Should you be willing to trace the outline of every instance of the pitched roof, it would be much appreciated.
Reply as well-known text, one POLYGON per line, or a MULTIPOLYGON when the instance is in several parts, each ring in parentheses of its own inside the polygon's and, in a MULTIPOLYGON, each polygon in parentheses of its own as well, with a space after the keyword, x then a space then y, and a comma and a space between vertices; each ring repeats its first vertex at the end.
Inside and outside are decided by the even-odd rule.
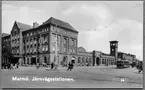
POLYGON ((70 24, 65 22, 52 17, 51 17, 41 25, 49 24, 53 24, 67 29, 78 32, 77 30, 73 28, 70 24))
POLYGON ((22 23, 16 21, 16 23, 21 30, 23 31, 31 29, 32 27, 33 26, 22 23))
POLYGON ((2 33, 2 35, 1 33, 2 37, 10 36, 10 34, 6 33, 2 33))

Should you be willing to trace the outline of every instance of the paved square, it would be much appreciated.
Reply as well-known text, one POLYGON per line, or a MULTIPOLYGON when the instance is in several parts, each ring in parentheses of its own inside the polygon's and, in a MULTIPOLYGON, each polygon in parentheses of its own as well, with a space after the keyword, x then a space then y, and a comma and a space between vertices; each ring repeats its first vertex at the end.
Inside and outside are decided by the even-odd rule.
POLYGON ((2 87, 5 88, 141 88, 144 86, 142 85, 143 79, 143 74, 138 72, 136 68, 132 68, 118 69, 112 66, 100 66, 96 67, 75 67, 73 71, 69 71, 65 70, 68 68, 59 67, 58 70, 53 70, 47 69, 43 67, 37 70, 36 69, 35 67, 20 67, 19 69, 13 70, 3 70, 2 76, 3 80, 2 87), (53 81, 49 82, 45 81, 32 81, 33 76, 34 77, 43 78, 47 77, 48 78, 73 78, 74 81, 53 81), (27 77, 31 80, 29 81, 12 81, 12 77, 27 77))

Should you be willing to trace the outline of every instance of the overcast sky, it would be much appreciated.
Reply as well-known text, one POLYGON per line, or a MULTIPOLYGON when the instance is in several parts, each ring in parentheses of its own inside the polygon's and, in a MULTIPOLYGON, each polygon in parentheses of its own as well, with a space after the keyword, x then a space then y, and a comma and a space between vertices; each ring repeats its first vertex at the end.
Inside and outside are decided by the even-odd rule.
POLYGON ((24 23, 31 25, 32 25, 32 23, 36 21, 40 24, 45 21, 51 17, 52 17, 65 21, 69 23, 76 29, 79 31, 78 40, 78 46, 82 46, 83 47, 88 51, 97 50, 97 51, 101 51, 105 53, 110 53, 110 46, 109 41, 114 40, 118 40, 119 44, 118 49, 123 52, 135 54, 137 58, 143 60, 143 1, 2 1, 2 32, 5 33, 10 33, 11 30, 15 20, 24 23))

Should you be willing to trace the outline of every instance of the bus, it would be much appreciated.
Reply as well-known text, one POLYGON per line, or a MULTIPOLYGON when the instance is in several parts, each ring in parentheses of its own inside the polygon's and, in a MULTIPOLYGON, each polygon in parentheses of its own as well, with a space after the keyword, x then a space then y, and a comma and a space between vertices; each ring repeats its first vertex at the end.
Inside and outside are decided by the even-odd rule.
POLYGON ((117 68, 129 68, 130 66, 130 64, 128 60, 120 60, 116 62, 116 64, 117 68))

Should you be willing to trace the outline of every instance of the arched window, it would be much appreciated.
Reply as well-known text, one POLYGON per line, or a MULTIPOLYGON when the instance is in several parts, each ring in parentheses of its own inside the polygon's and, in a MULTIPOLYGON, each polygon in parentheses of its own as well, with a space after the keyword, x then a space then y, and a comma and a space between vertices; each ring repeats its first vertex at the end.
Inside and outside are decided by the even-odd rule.
POLYGON ((83 64, 85 62, 85 58, 83 56, 82 61, 83 64))
POLYGON ((87 56, 86 61, 86 63, 89 63, 88 58, 87 56))
POLYGON ((78 63, 81 63, 81 57, 78 58, 78 63))
POLYGON ((104 59, 102 59, 102 64, 104 64, 104 59))
POLYGON ((89 59, 89 63, 92 63, 92 59, 90 57, 89 59))

